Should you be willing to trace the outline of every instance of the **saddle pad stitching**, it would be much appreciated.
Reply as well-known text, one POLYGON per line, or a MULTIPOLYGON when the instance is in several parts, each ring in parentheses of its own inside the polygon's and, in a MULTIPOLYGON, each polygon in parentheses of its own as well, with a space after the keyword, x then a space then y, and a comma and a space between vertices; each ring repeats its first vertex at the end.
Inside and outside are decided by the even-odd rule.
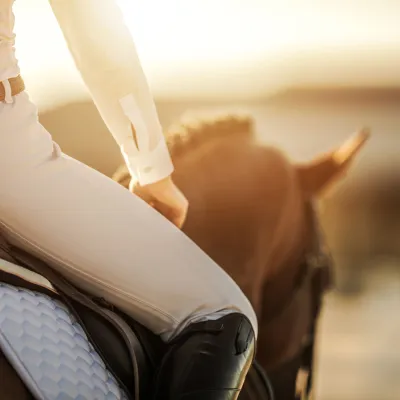
MULTIPOLYGON (((74 316, 63 303, 48 296, 28 289, 18 288, 8 284, 0 283, 0 328, 3 332, 0 338, 5 338, 22 363, 24 370, 17 370, 29 388, 33 388, 26 375, 27 371, 34 380, 37 371, 36 383, 40 392, 46 397, 37 397, 41 400, 82 399, 114 399, 127 400, 126 395, 93 347, 82 328, 74 316), (64 391, 68 387, 75 392, 76 397, 64 391), (40 382, 46 382, 48 387, 44 388, 40 388, 40 382), (23 315, 33 317, 32 322, 27 318, 22 318, 23 315), (82 397, 85 392, 92 395, 82 397), (41 369, 34 370, 40 364, 41 369), (18 314, 12 314, 16 309, 18 314), (28 349, 33 344, 34 349, 28 349), (16 332, 20 333, 18 338, 16 332), (53 350, 57 349, 58 354, 53 350), (7 338, 7 328, 9 333, 7 338)), ((9 358, 13 355, 8 351, 9 358)))
POLYGON ((46 400, 31 374, 25 367, 21 359, 10 343, 5 335, 4 335, 0 329, 0 338, 1 336, 0 344, 0 348, 3 352, 9 362, 14 368, 16 371, 20 371, 21 374, 23 374, 22 380, 28 388, 32 395, 38 400, 46 400))
MULTIPOLYGON (((145 366, 145 356, 140 343, 131 329, 119 316, 107 308, 101 310, 103 314, 106 314, 107 320, 111 319, 111 323, 118 326, 120 333, 129 344, 128 347, 134 349, 134 352, 129 351, 134 370, 133 372, 135 384, 134 383, 135 393, 134 398, 139 399, 139 369, 137 357, 140 359, 143 369, 145 366), (128 334, 132 331, 132 335, 128 334)), ((80 297, 85 297, 85 295, 81 293, 71 286, 69 289, 70 284, 55 273, 49 275, 48 272, 52 271, 49 267, 49 271, 46 272, 52 282, 57 286, 62 283, 60 289, 62 293, 67 294, 67 297, 59 299, 71 312, 85 331, 89 341, 93 344, 94 350, 103 356, 102 349, 97 346, 90 334, 91 332, 86 330, 86 327, 84 323, 76 313, 76 311, 69 301, 68 294, 72 296, 73 299, 84 305, 92 301, 89 297, 83 301, 76 298, 79 292, 80 297), (63 288, 66 284, 67 288, 63 288)), ((106 366, 109 368, 109 372, 116 378, 117 382, 125 393, 128 393, 129 391, 123 382, 118 379, 118 374, 105 362, 106 366)), ((27 287, 22 284, 6 281, 2 281, 14 287, 21 287, 35 291, 41 291, 31 287, 27 287)), ((20 259, 18 255, 13 255, 14 257, 25 265, 30 265, 29 260, 20 259)), ((43 275, 37 275, 47 282, 48 278, 43 277, 43 275)), ((96 309, 91 306, 89 308, 96 313, 96 309)), ((1 257, 0 260, 0 272, 2 271, 1 266, 1 257)), ((22 271, 26 268, 18 266, 22 271)), ((11 266, 13 267, 16 265, 11 262, 11 266)), ((26 272, 32 272, 28 268, 26 272)), ((12 270, 12 275, 16 276, 12 270)), ((58 294, 59 290, 54 293, 58 294)), ((35 284, 36 287, 41 286, 35 284)), ((102 358, 104 362, 106 359, 102 358)), ((49 296, 53 298, 51 294, 49 296)), ((97 303, 95 307, 98 307, 97 303)), ((41 265, 39 267, 40 270, 41 265)))

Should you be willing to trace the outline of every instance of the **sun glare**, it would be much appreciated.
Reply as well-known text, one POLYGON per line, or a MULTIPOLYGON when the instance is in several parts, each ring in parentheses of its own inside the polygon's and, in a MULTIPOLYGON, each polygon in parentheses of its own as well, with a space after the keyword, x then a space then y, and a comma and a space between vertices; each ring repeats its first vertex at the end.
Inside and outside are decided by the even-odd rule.
MULTIPOLYGON (((224 93, 255 95, 272 91, 294 79, 313 81, 335 79, 335 71, 318 78, 312 67, 325 60, 328 55, 343 54, 342 59, 358 50, 388 47, 400 44, 400 32, 395 3, 390 1, 357 0, 348 2, 322 2, 291 0, 281 1, 259 0, 132 0, 118 0, 127 24, 133 35, 146 73, 156 96, 202 95, 224 93), (303 54, 310 54, 305 62, 303 54)), ((58 100, 87 95, 73 64, 47 0, 18 0, 15 4, 17 43, 17 54, 29 89, 33 97, 41 104, 47 99, 58 100)), ((347 81, 358 80, 366 68, 349 61, 347 81)))

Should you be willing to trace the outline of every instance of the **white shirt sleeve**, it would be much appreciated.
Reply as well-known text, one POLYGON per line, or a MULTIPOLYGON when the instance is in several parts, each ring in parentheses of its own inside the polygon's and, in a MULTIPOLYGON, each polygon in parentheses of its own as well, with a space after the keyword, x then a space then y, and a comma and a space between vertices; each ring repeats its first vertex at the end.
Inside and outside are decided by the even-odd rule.
POLYGON ((156 108, 131 35, 125 24, 122 13, 115 0, 49 0, 54 13, 76 65, 102 118, 118 144, 131 174, 136 177, 141 185, 152 183, 169 176, 173 171, 173 166, 158 117, 156 108), (132 126, 134 126, 136 142, 133 135, 132 126))

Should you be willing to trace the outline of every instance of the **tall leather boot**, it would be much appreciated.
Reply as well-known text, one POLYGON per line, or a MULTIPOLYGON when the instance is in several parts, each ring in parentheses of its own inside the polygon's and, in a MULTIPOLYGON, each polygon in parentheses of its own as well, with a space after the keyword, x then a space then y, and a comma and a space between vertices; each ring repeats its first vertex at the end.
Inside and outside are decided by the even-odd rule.
POLYGON ((253 329, 247 317, 239 313, 231 313, 217 320, 196 323, 189 326, 177 337, 170 343, 170 347, 163 360, 157 375, 155 400, 237 400, 247 373, 255 356, 255 337, 253 329))

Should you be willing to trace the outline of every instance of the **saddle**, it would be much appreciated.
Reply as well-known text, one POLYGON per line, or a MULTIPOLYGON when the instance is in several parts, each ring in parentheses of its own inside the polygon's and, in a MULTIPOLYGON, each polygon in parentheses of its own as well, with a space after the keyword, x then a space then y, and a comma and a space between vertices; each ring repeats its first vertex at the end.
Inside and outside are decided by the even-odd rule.
POLYGON ((162 353, 164 346, 160 339, 138 323, 110 305, 102 299, 92 297, 77 289, 43 262, 21 250, 9 245, 0 234, 0 259, 5 260, 0 263, 0 349, 35 399, 98 399, 133 400, 149 398, 151 380, 162 353), (37 362, 41 362, 41 367, 37 369, 37 362), (44 374, 39 374, 37 370, 42 370, 44 374))

